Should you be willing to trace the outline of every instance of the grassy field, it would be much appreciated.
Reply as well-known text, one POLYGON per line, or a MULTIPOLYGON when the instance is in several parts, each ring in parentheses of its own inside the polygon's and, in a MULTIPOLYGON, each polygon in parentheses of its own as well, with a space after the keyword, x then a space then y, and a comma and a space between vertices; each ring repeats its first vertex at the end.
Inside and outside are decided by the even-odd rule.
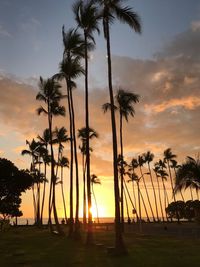
POLYGON ((200 239, 196 238, 177 236, 155 235, 131 233, 125 234, 125 239, 129 252, 128 256, 118 257, 108 256, 106 246, 112 246, 114 237, 112 231, 95 231, 95 237, 96 243, 103 243, 103 247, 98 246, 86 247, 84 244, 84 240, 80 242, 50 234, 47 230, 39 230, 33 227, 22 227, 16 228, 12 227, 9 231, 4 232, 0 232, 0 267, 12 267, 17 266, 36 267, 69 267, 73 266, 82 267, 122 267, 126 266, 143 267, 167 267, 171 266, 178 267, 183 267, 187 266, 200 267, 200 255, 199 251, 200 245, 200 239))

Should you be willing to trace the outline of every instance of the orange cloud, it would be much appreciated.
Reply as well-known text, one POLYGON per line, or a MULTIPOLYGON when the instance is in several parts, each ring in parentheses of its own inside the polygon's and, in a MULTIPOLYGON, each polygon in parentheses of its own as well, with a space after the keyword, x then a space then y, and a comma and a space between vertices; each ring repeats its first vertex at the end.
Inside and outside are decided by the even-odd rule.
POLYGON ((184 107, 184 108, 189 110, 193 110, 198 107, 200 106, 200 97, 192 96, 188 96, 190 97, 186 97, 179 99, 172 99, 168 101, 164 101, 163 103, 155 105, 150 105, 146 104, 145 107, 146 111, 154 112, 159 113, 164 111, 168 109, 179 107, 184 107))

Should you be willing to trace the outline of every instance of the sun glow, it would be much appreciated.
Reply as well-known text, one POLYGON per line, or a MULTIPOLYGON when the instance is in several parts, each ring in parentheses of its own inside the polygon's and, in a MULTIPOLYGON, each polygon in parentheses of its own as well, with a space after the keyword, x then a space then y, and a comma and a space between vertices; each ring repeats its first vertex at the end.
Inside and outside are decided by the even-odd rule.
POLYGON ((92 206, 90 210, 92 214, 93 218, 102 217, 106 217, 106 210, 104 206, 98 206, 98 213, 97 215, 97 210, 95 206, 92 206))

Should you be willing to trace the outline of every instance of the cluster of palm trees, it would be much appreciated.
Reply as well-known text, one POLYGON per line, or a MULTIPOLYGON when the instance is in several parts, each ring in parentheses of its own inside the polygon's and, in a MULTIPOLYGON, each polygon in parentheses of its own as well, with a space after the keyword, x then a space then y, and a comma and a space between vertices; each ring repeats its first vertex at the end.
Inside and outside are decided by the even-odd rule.
MULTIPOLYGON (((185 201, 182 191, 188 188, 190 191, 192 202, 195 198, 199 200, 198 190, 200 189, 200 162, 198 157, 196 160, 188 156, 186 162, 181 165, 178 165, 176 159, 177 155, 173 154, 170 147, 163 152, 163 158, 152 164, 155 155, 149 151, 140 155, 136 158, 132 158, 130 164, 120 158, 119 159, 119 172, 124 174, 125 178, 124 182, 132 182, 133 198, 129 197, 128 188, 123 192, 127 195, 124 199, 129 198, 131 204, 126 204, 127 214, 128 219, 131 217, 127 207, 131 206, 138 222, 142 220, 142 215, 147 218, 147 221, 151 222, 151 218, 154 222, 164 221, 163 222, 171 220, 168 215, 167 209, 171 202, 179 204, 180 200, 177 200, 177 193, 180 193, 181 201, 185 201), (196 195, 194 195, 194 188, 196 191, 196 195)), ((178 209, 176 217, 179 221, 178 209)))
MULTIPOLYGON (((95 46, 94 32, 100 32, 99 22, 103 23, 103 31, 106 42, 107 54, 108 76, 109 104, 111 117, 112 133, 113 166, 115 204, 115 247, 118 252, 125 252, 125 248, 123 243, 122 232, 120 224, 120 218, 122 213, 123 203, 120 210, 120 194, 118 176, 118 160, 117 137, 115 114, 115 108, 112 80, 112 72, 110 36, 110 28, 115 19, 127 24, 137 33, 141 32, 140 17, 129 7, 123 5, 125 0, 92 0, 84 1, 78 0, 73 6, 73 10, 76 23, 76 27, 67 31, 63 27, 62 31, 64 50, 59 73, 46 80, 40 78, 40 91, 37 96, 37 100, 44 101, 45 107, 38 108, 38 114, 44 113, 47 117, 49 133, 49 146, 51 166, 50 192, 49 201, 49 215, 52 208, 56 224, 58 225, 55 201, 56 172, 53 145, 53 117, 59 115, 64 115, 65 111, 64 107, 60 105, 60 101, 63 96, 60 90, 60 86, 58 82, 62 79, 66 80, 67 94, 66 93, 69 118, 69 130, 70 152, 69 164, 70 170, 70 227, 69 236, 74 232, 77 237, 79 237, 79 169, 77 153, 76 131, 73 92, 73 90, 76 86, 75 79, 84 73, 85 79, 85 127, 84 154, 85 158, 84 169, 84 176, 86 181, 88 222, 87 240, 87 244, 93 243, 93 238, 91 204, 91 187, 90 154, 90 117, 88 96, 89 92, 88 67, 88 54, 95 46), (73 203, 73 182, 74 176, 76 183, 75 189, 76 191, 75 226, 73 222, 73 214, 74 210, 73 203), (83 67, 82 65, 82 59, 84 62, 83 67)), ((121 128, 122 129, 122 117, 126 118, 129 113, 133 115, 132 109, 126 114, 122 107, 119 107, 121 128)), ((121 132, 121 156, 123 157, 122 131, 121 132)), ((121 190, 123 187, 123 175, 121 172, 121 190)), ((138 96, 134 95, 135 98, 130 101, 138 102, 138 96)), ((57 225, 57 230, 61 233, 61 228, 57 225)), ((39 192, 38 188, 37 199, 39 204, 39 192)))
MULTIPOLYGON (((53 213, 57 231, 62 234, 62 229, 59 224, 56 206, 56 185, 60 182, 64 208, 65 219, 67 219, 64 188, 63 187, 63 167, 69 167, 69 235, 80 239, 79 204, 80 198, 78 152, 77 138, 80 138, 81 144, 79 148, 82 155, 83 191, 83 221, 87 226, 87 236, 86 243, 89 245, 93 243, 92 206, 93 183, 101 183, 96 175, 91 175, 91 167, 90 160, 92 149, 90 144, 93 137, 99 136, 90 125, 89 94, 90 85, 88 76, 89 54, 95 47, 94 32, 100 33, 100 25, 102 21, 104 37, 106 42, 107 56, 108 88, 109 102, 102 106, 104 112, 110 111, 112 135, 113 170, 115 205, 115 248, 117 253, 127 253, 123 240, 124 208, 124 200, 129 218, 129 199, 137 218, 141 220, 143 205, 148 221, 152 217, 154 221, 160 221, 159 214, 161 214, 162 220, 165 221, 166 215, 166 208, 169 204, 170 197, 166 187, 166 180, 169 176, 173 200, 176 202, 176 193, 189 184, 182 178, 186 167, 179 167, 170 148, 164 151, 164 159, 156 162, 153 169, 151 165, 155 156, 149 151, 141 155, 137 159, 133 158, 129 164, 124 160, 123 141, 123 118, 128 122, 129 115, 134 116, 134 106, 139 100, 139 96, 120 87, 114 97, 112 73, 111 40, 110 32, 112 23, 117 19, 121 22, 126 24, 137 33, 141 33, 141 25, 140 18, 131 7, 124 5, 125 0, 77 0, 72 8, 76 23, 75 27, 66 31, 63 25, 62 34, 64 50, 58 73, 47 79, 40 78, 39 89, 36 99, 44 104, 37 109, 38 115, 46 115, 48 128, 44 132, 42 137, 38 137, 38 141, 27 142, 30 150, 24 150, 21 154, 30 154, 32 159, 30 170, 35 177, 36 182, 32 187, 34 204, 35 218, 37 224, 42 224, 47 178, 46 179, 47 165, 50 165, 50 189, 48 205, 50 229, 53 231, 51 214, 53 213), (76 87, 75 79, 84 74, 85 83, 85 126, 77 131, 76 124, 76 116, 74 108, 75 102, 73 91, 76 87), (64 127, 54 129, 54 116, 65 116, 66 111, 68 115, 69 134, 64 127), (64 142, 69 142, 70 152, 69 159, 63 156, 64 142), (145 177, 149 177, 153 195, 153 202, 151 202, 147 184, 145 177), (119 151, 118 146, 116 120, 116 111, 119 111, 119 151), (132 182, 133 196, 129 193, 126 176, 132 182), (66 94, 62 93, 60 83, 63 79, 66 84, 66 94), (67 111, 61 103, 62 99, 67 99, 67 111), (45 185, 41 194, 41 181, 45 185), (58 143, 57 153, 53 146, 58 143), (176 178, 176 184, 173 183, 173 174, 176 178), (42 174, 41 167, 43 161, 44 169, 42 174), (143 183, 144 190, 141 190, 141 183, 143 183), (152 176, 155 172, 156 181, 152 176), (136 197, 135 184, 137 188, 137 195, 136 197), (74 191, 75 193, 75 208, 74 205, 74 191), (146 204, 144 194, 146 195, 147 202, 146 204), (60 181, 58 179, 60 169, 60 181), (180 177, 181 183, 177 182, 180 177), (135 172, 138 167, 139 172, 135 172)), ((195 187, 198 182, 194 181, 195 187)))

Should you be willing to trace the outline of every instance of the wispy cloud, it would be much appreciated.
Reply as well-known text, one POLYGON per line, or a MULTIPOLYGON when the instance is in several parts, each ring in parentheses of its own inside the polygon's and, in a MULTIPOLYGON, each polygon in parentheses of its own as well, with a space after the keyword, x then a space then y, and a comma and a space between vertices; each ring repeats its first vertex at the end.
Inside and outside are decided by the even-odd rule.
POLYGON ((186 109, 193 110, 198 107, 200 106, 200 97, 192 96, 188 96, 190 97, 186 97, 179 99, 172 99, 168 101, 164 101, 163 103, 155 105, 151 104, 153 105, 146 104, 145 107, 145 109, 149 112, 154 112, 159 113, 165 111, 165 110, 180 107, 182 107, 186 109))

